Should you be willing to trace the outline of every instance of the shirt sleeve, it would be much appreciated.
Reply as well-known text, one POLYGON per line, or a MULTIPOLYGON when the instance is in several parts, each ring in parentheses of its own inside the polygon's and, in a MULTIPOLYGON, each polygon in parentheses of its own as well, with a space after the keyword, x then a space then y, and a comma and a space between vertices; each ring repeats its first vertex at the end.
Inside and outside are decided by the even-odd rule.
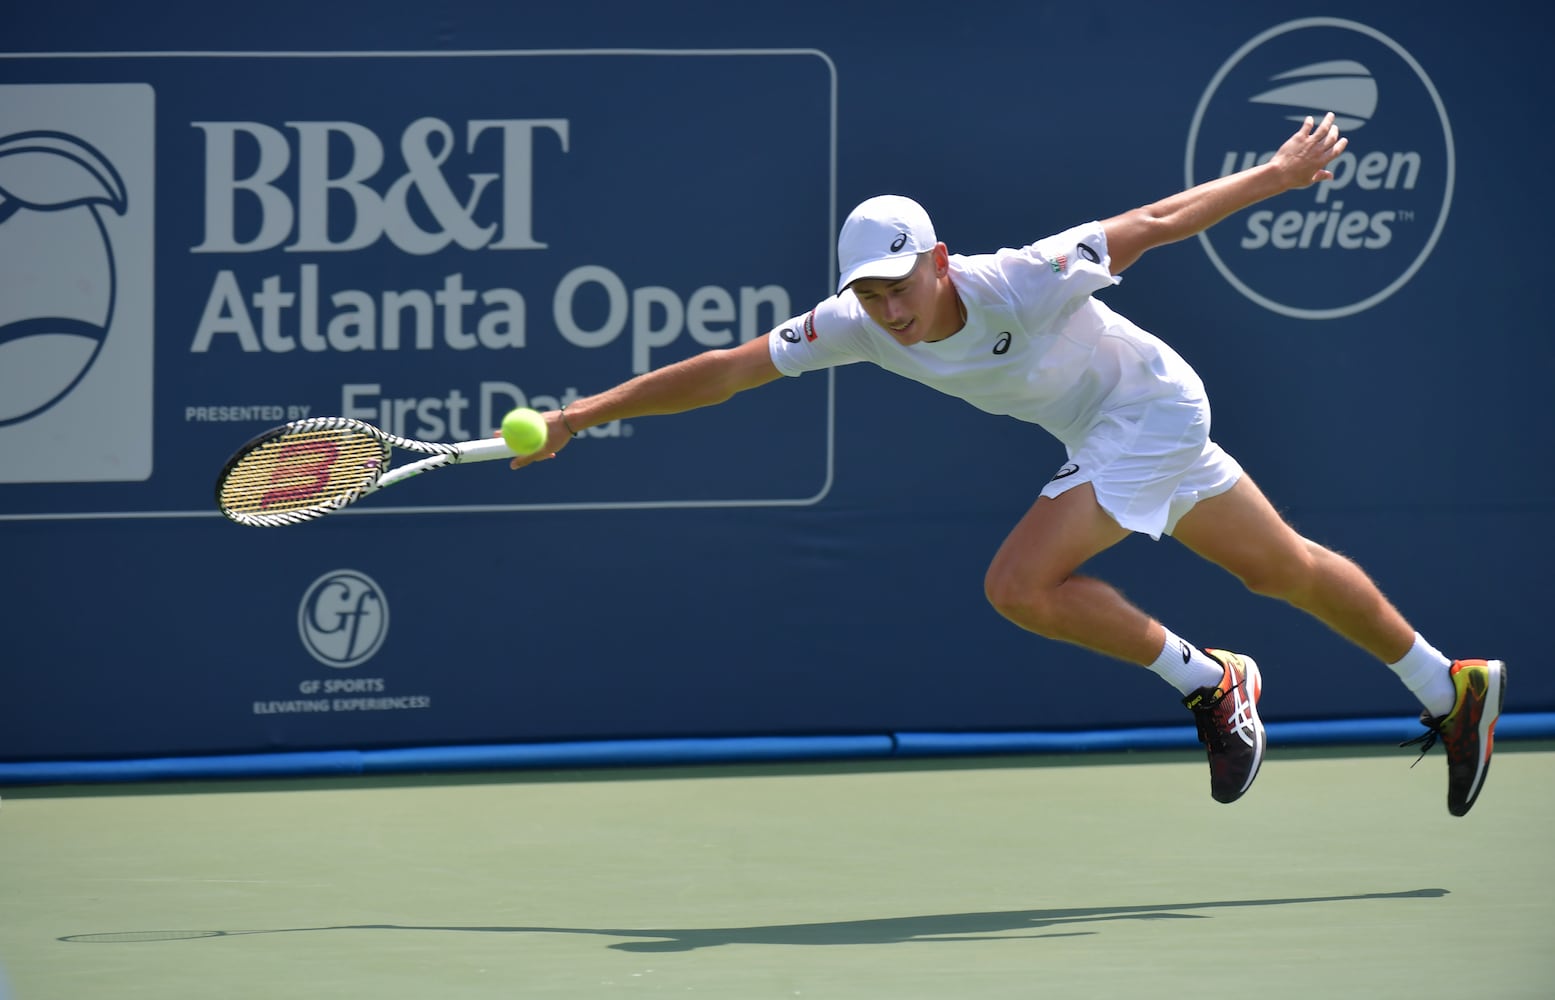
POLYGON ((1111 273, 1105 230, 1099 222, 1090 222, 1042 239, 1019 250, 1003 251, 999 254, 1000 266, 1024 317, 1034 329, 1046 326, 1065 316, 1095 292, 1117 284, 1120 279, 1111 273))
POLYGON ((772 362, 782 374, 792 376, 870 359, 864 313, 850 292, 825 300, 807 313, 796 316, 778 325, 769 335, 768 345, 772 362))

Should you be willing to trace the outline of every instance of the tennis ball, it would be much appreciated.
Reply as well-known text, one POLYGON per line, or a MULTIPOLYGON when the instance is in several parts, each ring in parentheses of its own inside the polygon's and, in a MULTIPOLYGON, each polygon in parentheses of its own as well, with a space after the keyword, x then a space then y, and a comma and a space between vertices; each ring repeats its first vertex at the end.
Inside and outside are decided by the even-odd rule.
POLYGON ((548 428, 544 417, 534 409, 521 407, 508 412, 503 419, 501 426, 501 436, 509 448, 518 456, 528 456, 539 450, 548 440, 548 428))

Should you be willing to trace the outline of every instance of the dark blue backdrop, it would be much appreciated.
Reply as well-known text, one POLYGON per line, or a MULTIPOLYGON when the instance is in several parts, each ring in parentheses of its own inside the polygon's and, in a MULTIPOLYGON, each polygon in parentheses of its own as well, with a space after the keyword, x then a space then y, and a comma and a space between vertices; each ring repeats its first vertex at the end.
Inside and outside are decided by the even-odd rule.
MULTIPOLYGON (((66 2, 13 14, 0 64, 0 138, 53 129, 90 143, 117 171, 128 204, 94 203, 115 268, 52 249, 42 260, 87 260, 76 285, 33 274, 34 242, 0 249, 0 323, 59 312, 60 289, 114 287, 119 298, 94 342, 0 340, 0 394, 90 369, 50 410, 18 419, 0 395, 0 453, 17 471, 0 485, 3 574, 0 757, 24 759, 642 736, 1083 728, 1185 721, 1171 691, 1148 674, 1018 632, 982 601, 985 562, 1063 457, 1051 438, 862 366, 777 384, 709 412, 616 425, 520 476, 491 465, 427 476, 335 518, 291 530, 242 530, 211 513, 210 485, 227 453, 282 414, 388 410, 410 433, 489 432, 491 411, 602 389, 642 368, 747 337, 828 294, 836 221, 860 198, 891 190, 921 199, 953 251, 990 251, 1134 206, 1218 173, 1225 156, 1272 151, 1299 99, 1338 102, 1355 120, 1348 184, 1298 193, 1143 261, 1106 300, 1173 343, 1203 373, 1215 405, 1215 433, 1305 534, 1354 556, 1440 648, 1513 660, 1512 711, 1555 710, 1555 681, 1538 665, 1551 542, 1549 251, 1537 232, 1552 217, 1545 133, 1526 114, 1555 98, 1541 36, 1520 4, 1342 3, 1302 23, 1270 6, 1211 1, 1194 10, 1155 4, 830 5, 423 3, 410 10, 284 2, 223 11, 182 1, 146 8, 66 2), (234 136, 228 173, 211 159, 220 135, 234 136), (41 457, 58 445, 82 459, 63 468, 41 457), (233 232, 219 239, 224 190, 233 232)), ((1187 638, 1255 653, 1266 672, 1269 720, 1409 715, 1413 703, 1389 672, 1294 610, 1257 598, 1171 541, 1129 540, 1092 567, 1187 638)), ((40 174, 0 154, 0 188, 14 198, 40 174)))

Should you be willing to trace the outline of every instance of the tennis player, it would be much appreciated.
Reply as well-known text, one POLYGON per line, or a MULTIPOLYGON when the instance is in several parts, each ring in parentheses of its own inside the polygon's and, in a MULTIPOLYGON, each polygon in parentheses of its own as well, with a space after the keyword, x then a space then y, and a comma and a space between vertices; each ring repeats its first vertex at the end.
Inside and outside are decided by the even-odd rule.
POLYGON ((614 420, 687 411, 785 377, 864 360, 964 400, 983 410, 1039 424, 1065 445, 1069 457, 1005 540, 985 575, 986 597, 1003 616, 1026 630, 1148 668, 1179 691, 1207 750, 1213 799, 1230 803, 1249 790, 1265 750, 1260 668, 1250 656, 1191 644, 1129 602, 1113 586, 1078 572, 1088 560, 1132 534, 1171 535, 1257 592, 1299 607, 1386 664, 1422 703, 1423 752, 1440 739, 1449 758, 1448 807, 1454 816, 1467 813, 1484 785, 1506 682, 1506 666, 1496 660, 1449 659, 1423 638, 1354 562, 1293 531, 1231 455, 1209 439, 1210 409, 1200 377, 1172 348, 1095 299, 1149 249, 1182 240, 1261 200, 1333 177, 1327 167, 1347 146, 1330 113, 1318 124, 1309 116, 1269 161, 1099 222, 1086 223, 1016 250, 951 256, 919 204, 894 194, 869 199, 852 210, 839 235, 839 293, 766 335, 735 348, 706 351, 548 413, 549 445, 534 457, 554 457, 579 431, 614 420))

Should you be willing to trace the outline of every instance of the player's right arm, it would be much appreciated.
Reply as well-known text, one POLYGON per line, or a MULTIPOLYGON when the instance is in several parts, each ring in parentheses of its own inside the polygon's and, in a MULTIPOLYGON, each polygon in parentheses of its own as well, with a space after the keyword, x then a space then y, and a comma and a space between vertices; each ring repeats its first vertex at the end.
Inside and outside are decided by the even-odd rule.
POLYGON ((1302 188, 1334 176, 1327 166, 1345 151, 1349 139, 1341 137, 1332 112, 1316 124, 1310 115, 1269 161, 1198 185, 1162 200, 1103 221, 1113 274, 1120 274, 1146 251, 1193 236, 1238 211, 1285 191, 1302 188))
POLYGON ((773 381, 783 376, 771 359, 767 336, 759 337, 733 348, 710 350, 633 378, 610 389, 568 404, 564 414, 555 410, 544 415, 549 429, 547 445, 531 456, 514 458, 510 464, 515 470, 536 460, 550 458, 570 441, 574 432, 581 433, 587 428, 617 420, 678 413, 723 402, 741 392, 773 381))

